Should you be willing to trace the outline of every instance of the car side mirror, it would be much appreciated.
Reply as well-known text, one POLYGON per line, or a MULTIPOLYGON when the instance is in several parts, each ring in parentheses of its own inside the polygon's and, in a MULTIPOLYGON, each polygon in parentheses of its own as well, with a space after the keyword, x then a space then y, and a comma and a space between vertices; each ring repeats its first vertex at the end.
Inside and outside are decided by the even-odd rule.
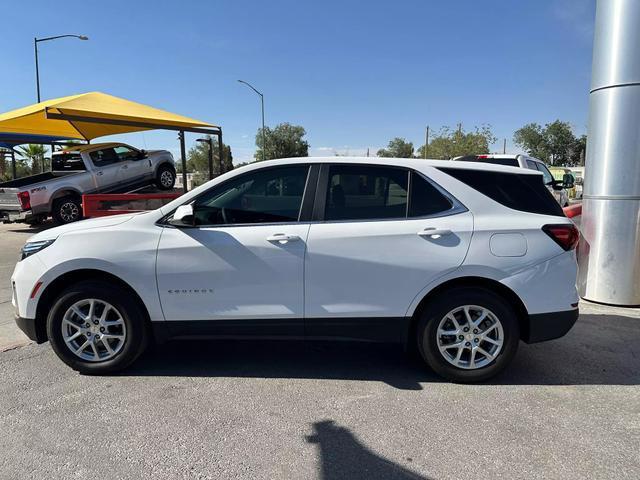
POLYGON ((550 184, 553 190, 558 191, 563 190, 565 187, 563 180, 553 180, 550 184))
POLYGON ((137 159, 140 160, 146 158, 147 154, 146 150, 140 150, 137 156, 137 159))
POLYGON ((193 206, 190 204, 184 205, 178 207, 171 218, 168 223, 171 225, 178 227, 193 227, 195 224, 193 206))

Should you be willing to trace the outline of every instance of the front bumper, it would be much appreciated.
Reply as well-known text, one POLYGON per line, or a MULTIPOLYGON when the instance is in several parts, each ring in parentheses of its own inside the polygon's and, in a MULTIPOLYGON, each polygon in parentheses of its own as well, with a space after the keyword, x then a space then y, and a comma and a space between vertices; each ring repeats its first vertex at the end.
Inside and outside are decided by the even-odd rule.
POLYGON ((521 339, 527 343, 534 343, 546 341, 562 337, 571 329, 577 320, 580 312, 577 308, 572 310, 538 314, 530 314, 527 321, 523 332, 521 332, 521 339))
POLYGON ((47 340, 45 332, 37 326, 35 319, 31 319, 20 317, 17 314, 15 317, 15 321, 18 327, 25 333, 27 337, 33 341, 37 342, 38 344, 43 343, 47 340))

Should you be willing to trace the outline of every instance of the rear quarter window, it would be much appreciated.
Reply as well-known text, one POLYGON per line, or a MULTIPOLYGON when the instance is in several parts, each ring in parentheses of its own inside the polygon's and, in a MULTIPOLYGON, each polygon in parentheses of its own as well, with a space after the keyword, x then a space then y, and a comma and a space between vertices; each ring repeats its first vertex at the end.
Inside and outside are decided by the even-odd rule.
POLYGON ((543 182, 542 177, 538 175, 497 172, 451 168, 438 168, 443 172, 451 176, 499 203, 509 208, 530 213, 558 216, 565 216, 563 211, 543 182))

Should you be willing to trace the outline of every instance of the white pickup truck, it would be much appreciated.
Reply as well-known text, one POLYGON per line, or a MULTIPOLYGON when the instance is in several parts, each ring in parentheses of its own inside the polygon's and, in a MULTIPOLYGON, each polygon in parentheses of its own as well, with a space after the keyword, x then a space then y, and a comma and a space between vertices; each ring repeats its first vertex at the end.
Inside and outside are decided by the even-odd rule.
POLYGON ((57 223, 64 224, 82 219, 81 195, 91 193, 115 193, 128 191, 136 187, 152 184, 163 190, 173 189, 176 177, 175 163, 171 153, 163 150, 153 151, 140 150, 118 142, 75 146, 52 154, 52 171, 11 181, 0 183, 0 221, 7 222, 22 221, 34 223, 51 215, 57 223))

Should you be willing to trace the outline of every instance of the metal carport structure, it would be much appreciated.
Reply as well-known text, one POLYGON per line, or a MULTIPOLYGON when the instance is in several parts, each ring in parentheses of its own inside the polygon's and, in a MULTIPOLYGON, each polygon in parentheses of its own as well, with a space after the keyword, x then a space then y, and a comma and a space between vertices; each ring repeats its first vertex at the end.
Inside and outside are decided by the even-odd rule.
POLYGON ((218 137, 218 150, 220 163, 223 155, 222 132, 221 127, 201 121, 135 102, 99 92, 92 92, 49 100, 11 111, 0 115, 0 138, 38 136, 53 138, 76 139, 90 141, 95 138, 110 135, 160 129, 178 131, 179 135, 181 153, 183 184, 186 192, 186 153, 184 133, 189 132, 212 135, 218 137))

